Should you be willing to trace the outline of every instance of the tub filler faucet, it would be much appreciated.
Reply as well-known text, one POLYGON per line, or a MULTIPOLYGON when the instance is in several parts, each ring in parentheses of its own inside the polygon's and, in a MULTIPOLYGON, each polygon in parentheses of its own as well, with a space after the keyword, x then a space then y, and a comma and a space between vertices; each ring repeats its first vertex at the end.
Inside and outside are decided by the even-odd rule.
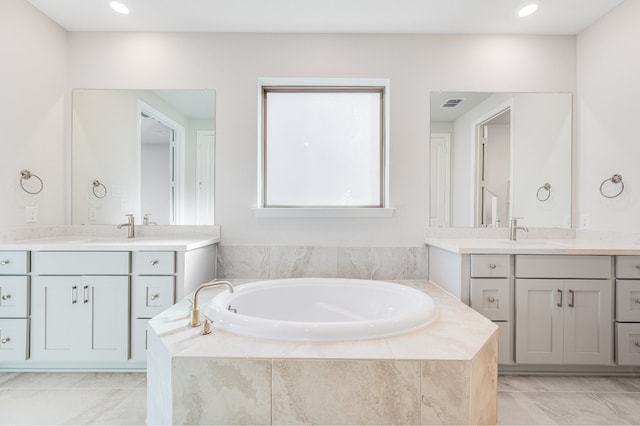
POLYGON ((509 240, 514 241, 518 240, 517 239, 517 230, 522 230, 526 232, 528 232, 528 227, 518 226, 518 220, 524 218, 518 217, 512 217, 510 221, 509 232, 509 240))
POLYGON ((202 284, 196 289, 193 298, 192 306, 191 308, 190 327, 198 327, 201 323, 199 319, 198 296, 201 290, 214 287, 225 286, 229 289, 230 293, 234 293, 234 289, 230 282, 226 281, 214 281, 202 284))
POLYGON ((134 215, 132 214, 126 214, 126 215, 128 219, 127 223, 122 223, 117 225, 117 228, 120 229, 125 226, 128 227, 128 238, 134 238, 135 236, 135 222, 134 215))

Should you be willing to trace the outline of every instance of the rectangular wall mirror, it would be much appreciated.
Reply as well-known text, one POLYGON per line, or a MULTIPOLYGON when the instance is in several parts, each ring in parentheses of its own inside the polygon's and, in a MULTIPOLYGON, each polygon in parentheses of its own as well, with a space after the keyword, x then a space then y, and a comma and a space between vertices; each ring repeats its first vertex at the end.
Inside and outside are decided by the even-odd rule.
POLYGON ((128 90, 74 89, 73 94, 72 140, 71 151, 71 183, 72 224, 113 224, 125 222, 125 214, 134 213, 137 223, 165 225, 213 225, 213 206, 215 134, 215 92, 210 90, 128 90))
POLYGON ((567 93, 491 93, 469 92, 432 92, 430 104, 430 227, 508 227, 510 217, 522 217, 525 226, 565 228, 571 227, 572 177, 572 95, 567 93))

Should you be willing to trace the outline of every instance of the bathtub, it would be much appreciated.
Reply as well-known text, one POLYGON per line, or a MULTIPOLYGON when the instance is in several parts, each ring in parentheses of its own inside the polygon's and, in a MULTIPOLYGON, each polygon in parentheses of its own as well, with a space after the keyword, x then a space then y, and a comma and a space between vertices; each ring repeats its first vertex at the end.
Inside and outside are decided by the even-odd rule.
POLYGON ((380 281, 348 279, 310 278, 294 278, 263 281, 238 286, 233 294, 226 290, 212 299, 204 313, 214 321, 214 326, 239 335, 294 341, 332 341, 361 340, 388 337, 412 332, 427 326, 436 318, 436 307, 430 296, 423 292, 404 285, 380 281))

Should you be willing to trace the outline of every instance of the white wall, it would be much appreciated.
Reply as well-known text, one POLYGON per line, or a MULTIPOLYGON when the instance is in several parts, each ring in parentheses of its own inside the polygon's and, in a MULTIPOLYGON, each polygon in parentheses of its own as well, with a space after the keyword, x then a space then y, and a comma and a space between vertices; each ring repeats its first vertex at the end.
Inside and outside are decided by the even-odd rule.
POLYGON ((36 205, 39 210, 39 224, 65 224, 65 179, 67 174, 65 136, 65 122, 70 121, 65 104, 67 100, 67 33, 24 0, 0 0, 0 127, 1 131, 0 142, 0 226, 25 226, 25 207, 36 205), (28 195, 19 188, 20 169, 27 169, 39 176, 44 182, 43 191, 37 195, 28 195))
POLYGON ((577 179, 578 183, 577 194, 578 216, 589 215, 591 230, 640 232, 640 210, 638 189, 640 185, 640 57, 638 51, 638 41, 640 37, 640 1, 628 0, 577 37, 578 72, 577 76, 579 116, 578 120, 577 179), (625 185, 624 193, 616 199, 606 199, 599 194, 600 183, 616 173, 621 174, 625 185))
POLYGON ((156 88, 167 89, 210 88, 216 90, 216 222, 223 226, 223 244, 404 245, 421 245, 423 232, 428 222, 428 192, 429 92, 435 90, 487 91, 575 91, 575 37, 389 35, 203 34, 71 33, 70 38, 70 86, 89 88, 156 88), (383 219, 256 219, 251 212, 257 201, 257 77, 344 77, 389 78, 391 82, 391 130, 390 176, 391 206, 397 209, 393 218, 383 219))

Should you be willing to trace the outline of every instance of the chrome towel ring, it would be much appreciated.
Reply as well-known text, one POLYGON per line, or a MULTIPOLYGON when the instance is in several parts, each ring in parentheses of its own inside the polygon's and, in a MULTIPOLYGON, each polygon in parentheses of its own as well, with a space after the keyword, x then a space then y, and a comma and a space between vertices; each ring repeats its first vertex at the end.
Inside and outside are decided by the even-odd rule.
POLYGON ((107 189, 105 185, 98 180, 97 179, 93 181, 93 186, 92 190, 95 197, 101 199, 106 197, 107 193, 107 189), (102 193, 100 194, 95 191, 97 190, 102 193), (100 186, 103 190, 99 190, 100 186))
POLYGON ((21 178, 20 179, 20 185, 23 190, 27 193, 32 195, 39 194, 43 189, 43 183, 42 179, 38 176, 30 172, 29 170, 24 169, 20 171, 21 178), (39 189, 32 191, 24 187, 24 182, 30 179, 32 177, 36 178, 38 182, 39 189))
POLYGON ((619 196, 624 190, 624 184, 622 180, 622 176, 619 174, 615 174, 610 178, 606 179, 601 183, 600 188, 600 194, 606 198, 615 198, 619 196), (612 195, 608 195, 604 193, 603 188, 605 184, 610 181, 614 184, 620 184, 620 188, 618 192, 612 195))
POLYGON ((550 189, 551 187, 550 183, 545 183, 545 184, 538 188, 536 196, 539 201, 543 202, 547 201, 550 197, 551 193, 550 189))

